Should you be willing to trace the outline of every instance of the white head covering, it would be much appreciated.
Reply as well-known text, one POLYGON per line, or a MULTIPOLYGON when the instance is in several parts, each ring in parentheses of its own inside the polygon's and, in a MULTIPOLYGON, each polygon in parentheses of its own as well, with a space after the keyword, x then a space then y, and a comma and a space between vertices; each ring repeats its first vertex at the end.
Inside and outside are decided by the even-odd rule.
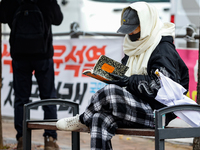
POLYGON ((129 58, 126 65, 129 66, 129 70, 126 73, 127 77, 133 74, 147 74, 147 64, 150 57, 152 53, 161 40, 162 36, 167 36, 169 35, 174 37, 175 35, 174 30, 175 32, 175 25, 172 23, 162 23, 162 22, 159 17, 159 13, 155 7, 145 2, 136 2, 123 9, 121 16, 121 23, 122 25, 122 20, 123 12, 129 7, 137 11, 140 22, 140 39, 136 41, 132 42, 129 38, 128 34, 127 33, 124 39, 123 48, 124 53, 129 56, 129 58))

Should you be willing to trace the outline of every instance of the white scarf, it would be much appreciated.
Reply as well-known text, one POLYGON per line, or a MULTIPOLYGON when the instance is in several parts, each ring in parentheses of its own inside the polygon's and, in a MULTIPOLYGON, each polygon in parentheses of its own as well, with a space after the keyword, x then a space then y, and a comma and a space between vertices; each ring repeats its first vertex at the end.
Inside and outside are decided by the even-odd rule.
POLYGON ((121 25, 122 23, 122 17, 125 10, 126 9, 130 7, 131 8, 137 11, 139 17, 140 25, 140 39, 136 41, 133 42, 130 40, 128 35, 125 36, 123 46, 123 50, 125 54, 129 56, 129 58, 126 65, 129 66, 129 70, 126 73, 127 77, 128 76, 135 74, 147 74, 147 64, 150 57, 152 53, 156 47, 159 43, 163 35, 164 36, 171 35, 174 39, 175 32, 174 34, 175 29, 175 25, 172 23, 164 23, 160 20, 159 15, 156 8, 153 6, 145 2, 136 2, 123 9, 121 17, 121 25))

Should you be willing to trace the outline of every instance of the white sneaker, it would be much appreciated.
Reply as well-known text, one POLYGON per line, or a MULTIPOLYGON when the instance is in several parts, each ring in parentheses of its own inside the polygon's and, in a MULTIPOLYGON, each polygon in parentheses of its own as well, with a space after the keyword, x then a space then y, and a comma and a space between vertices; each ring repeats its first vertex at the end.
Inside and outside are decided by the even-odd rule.
POLYGON ((89 129, 86 125, 82 124, 79 120, 79 116, 77 113, 77 115, 73 117, 65 118, 61 119, 56 122, 56 127, 61 130, 74 131, 89 131, 89 129))

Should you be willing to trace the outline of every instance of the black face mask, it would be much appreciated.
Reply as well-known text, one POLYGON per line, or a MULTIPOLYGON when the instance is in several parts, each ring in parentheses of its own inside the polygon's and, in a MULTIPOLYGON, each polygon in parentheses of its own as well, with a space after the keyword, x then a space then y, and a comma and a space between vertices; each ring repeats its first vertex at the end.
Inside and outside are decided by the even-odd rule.
POLYGON ((137 41, 140 37, 140 32, 138 32, 138 33, 130 35, 129 36, 129 37, 132 42, 137 41))

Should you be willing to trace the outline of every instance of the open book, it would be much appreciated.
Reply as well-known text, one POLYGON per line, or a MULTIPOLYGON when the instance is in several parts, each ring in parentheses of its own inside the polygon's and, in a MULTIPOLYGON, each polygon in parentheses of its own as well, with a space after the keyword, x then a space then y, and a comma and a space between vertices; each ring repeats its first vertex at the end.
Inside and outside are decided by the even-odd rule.
POLYGON ((83 74, 91 77, 104 82, 105 81, 113 80, 113 77, 108 74, 111 73, 116 74, 122 76, 123 76, 128 69, 129 67, 124 65, 121 63, 108 57, 104 55, 101 55, 97 61, 94 67, 92 68, 94 69, 89 70, 85 70, 83 73, 83 74))

